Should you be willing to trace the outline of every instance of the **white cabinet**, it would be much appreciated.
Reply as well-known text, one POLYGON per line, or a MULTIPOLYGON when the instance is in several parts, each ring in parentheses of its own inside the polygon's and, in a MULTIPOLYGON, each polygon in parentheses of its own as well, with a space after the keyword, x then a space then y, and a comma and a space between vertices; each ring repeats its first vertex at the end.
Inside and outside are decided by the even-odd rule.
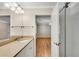
POLYGON ((34 54, 33 49, 33 40, 29 43, 28 44, 16 57, 33 57, 34 56, 33 52, 34 54))
POLYGON ((23 18, 22 22, 23 20, 23 26, 33 26, 34 24, 34 22, 33 17, 34 19, 33 15, 31 15, 27 14, 29 15, 24 15, 23 18))

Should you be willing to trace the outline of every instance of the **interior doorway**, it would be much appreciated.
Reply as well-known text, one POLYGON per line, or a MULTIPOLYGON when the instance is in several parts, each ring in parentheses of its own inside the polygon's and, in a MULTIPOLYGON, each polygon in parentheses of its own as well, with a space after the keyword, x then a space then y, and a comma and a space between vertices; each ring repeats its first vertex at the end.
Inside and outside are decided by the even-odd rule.
POLYGON ((36 43, 36 56, 39 57, 50 57, 51 55, 51 28, 50 23, 51 17, 49 16, 44 16, 46 15, 42 16, 36 16, 36 21, 37 31, 36 38, 37 36, 36 43))

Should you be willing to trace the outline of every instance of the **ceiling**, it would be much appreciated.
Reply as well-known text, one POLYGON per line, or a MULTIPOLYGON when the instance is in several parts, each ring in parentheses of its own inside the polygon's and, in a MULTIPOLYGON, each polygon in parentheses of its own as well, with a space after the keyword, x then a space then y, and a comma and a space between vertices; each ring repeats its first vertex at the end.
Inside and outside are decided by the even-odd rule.
MULTIPOLYGON (((56 2, 18 2, 16 3, 20 4, 21 7, 25 9, 30 8, 53 8, 56 4, 56 2)), ((4 2, 0 2, 0 9, 8 9, 4 6, 4 2)))

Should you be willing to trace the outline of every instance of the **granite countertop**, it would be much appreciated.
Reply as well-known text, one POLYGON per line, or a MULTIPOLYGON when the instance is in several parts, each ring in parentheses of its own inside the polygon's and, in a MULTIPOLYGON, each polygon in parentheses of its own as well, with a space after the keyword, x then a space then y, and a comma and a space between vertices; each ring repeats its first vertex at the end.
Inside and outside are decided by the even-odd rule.
POLYGON ((21 38, 17 40, 11 42, 7 44, 0 47, 0 57, 13 57, 21 50, 28 44, 33 40, 33 37, 25 37, 21 38))

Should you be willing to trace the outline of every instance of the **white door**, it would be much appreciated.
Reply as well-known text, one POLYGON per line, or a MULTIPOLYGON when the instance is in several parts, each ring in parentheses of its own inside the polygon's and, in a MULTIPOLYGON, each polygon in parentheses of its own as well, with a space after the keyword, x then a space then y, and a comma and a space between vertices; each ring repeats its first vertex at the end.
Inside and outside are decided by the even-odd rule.
POLYGON ((65 57, 66 55, 66 8, 63 8, 61 12, 60 13, 59 17, 60 29, 60 39, 59 40, 60 44, 59 49, 59 53, 60 57, 65 57))
POLYGON ((51 45, 52 43, 51 48, 51 56, 55 57, 59 57, 59 45, 58 47, 59 39, 59 15, 58 2, 57 4, 53 10, 51 17, 52 15, 51 23, 52 21, 51 26, 51 45))
POLYGON ((70 3, 70 5, 66 10, 66 24, 67 22, 66 27, 66 56, 69 57, 79 57, 79 2, 72 2, 74 3, 70 3))

